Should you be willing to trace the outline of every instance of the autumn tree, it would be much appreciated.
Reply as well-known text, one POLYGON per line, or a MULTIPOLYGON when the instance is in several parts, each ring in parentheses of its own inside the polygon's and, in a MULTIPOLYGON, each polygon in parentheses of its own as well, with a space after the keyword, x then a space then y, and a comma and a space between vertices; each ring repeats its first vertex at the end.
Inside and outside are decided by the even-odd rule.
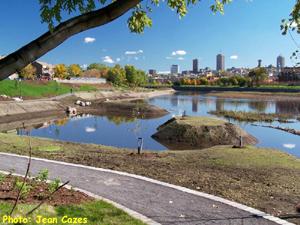
POLYGON ((67 78, 68 74, 68 70, 66 66, 64 65, 66 64, 59 64, 55 66, 54 69, 54 77, 61 79, 63 79, 67 78))
MULTIPOLYGON (((142 33, 146 27, 152 27, 152 21, 149 15, 155 7, 161 4, 166 4, 169 8, 173 10, 181 17, 187 14, 189 6, 197 4, 199 0, 151 0, 149 1, 135 0, 58 0, 54 1, 46 0, 39 0, 41 10, 40 11, 41 20, 49 26, 49 31, 12 53, 0 60, 0 80, 6 78, 10 75, 20 70, 24 67, 58 46, 72 36, 81 32, 110 23, 131 10, 131 14, 127 21, 129 30, 136 33, 142 33), (63 20, 65 15, 72 17, 64 22, 63 20)), ((223 12, 225 3, 226 4, 232 0, 215 0, 210 8, 214 13, 223 12)))
POLYGON ((106 78, 109 70, 109 67, 103 64, 97 63, 94 63, 90 64, 87 68, 88 71, 98 71, 96 72, 100 75, 97 76, 101 77, 106 78))
POLYGON ((119 65, 118 64, 116 65, 108 71, 108 73, 107 77, 108 81, 109 81, 115 85, 119 86, 126 85, 127 83, 126 77, 126 73, 124 69, 119 65))
POLYGON ((249 72, 248 77, 251 78, 251 83, 253 87, 255 85, 258 86, 264 82, 268 77, 268 76, 267 72, 265 68, 259 68, 261 67, 253 69, 249 72))
POLYGON ((81 67, 77 64, 71 64, 68 68, 68 75, 72 77, 77 77, 81 76, 82 72, 82 71, 81 67))
POLYGON ((32 64, 28 64, 27 66, 20 70, 19 75, 20 78, 24 79, 33 80, 36 74, 36 69, 32 64))

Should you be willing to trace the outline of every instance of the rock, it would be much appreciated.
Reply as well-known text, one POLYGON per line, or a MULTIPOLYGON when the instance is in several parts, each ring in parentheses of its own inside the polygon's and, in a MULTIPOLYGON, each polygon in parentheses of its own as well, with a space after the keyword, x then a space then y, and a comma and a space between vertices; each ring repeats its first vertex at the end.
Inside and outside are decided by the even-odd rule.
POLYGON ((209 117, 191 117, 188 116, 184 117, 175 117, 171 119, 162 125, 158 127, 157 131, 152 137, 156 140, 170 149, 184 150, 193 149, 201 149, 210 147, 218 145, 238 145, 241 136, 242 136, 244 145, 254 144, 258 143, 257 142, 256 138, 250 135, 246 132, 237 126, 231 123, 229 123, 223 120, 209 117))
POLYGON ((300 213, 300 203, 298 203, 295 208, 298 213, 300 213))
POLYGON ((13 97, 12 99, 17 102, 22 102, 24 100, 21 98, 17 97, 13 97))
POLYGON ((66 112, 70 115, 77 115, 77 109, 73 107, 68 106, 66 110, 66 112))
POLYGON ((78 100, 74 103, 77 105, 80 105, 82 101, 78 100))
POLYGON ((86 102, 86 104, 85 102, 86 106, 91 106, 91 102, 86 102))

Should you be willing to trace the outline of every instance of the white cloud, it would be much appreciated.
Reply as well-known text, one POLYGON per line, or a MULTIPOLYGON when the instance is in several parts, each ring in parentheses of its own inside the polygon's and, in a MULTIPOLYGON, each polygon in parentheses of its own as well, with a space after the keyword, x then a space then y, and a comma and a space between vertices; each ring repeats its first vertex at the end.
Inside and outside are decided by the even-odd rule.
POLYGON ((139 60, 139 57, 135 56, 134 58, 135 60, 139 60))
POLYGON ((137 51, 127 51, 126 50, 125 55, 134 55, 143 54, 143 50, 139 50, 137 51))
POLYGON ((110 56, 106 56, 102 58, 103 60, 103 62, 111 64, 115 62, 114 61, 110 56))
POLYGON ((85 43, 92 43, 96 41, 96 38, 90 37, 85 37, 84 40, 85 43))
POLYGON ((172 54, 172 56, 178 56, 176 55, 182 56, 187 54, 187 52, 183 50, 176 50, 178 51, 173 51, 172 54))
POLYGON ((283 144, 283 147, 290 149, 294 149, 296 146, 296 144, 283 144))
POLYGON ((169 60, 170 59, 172 59, 172 57, 168 56, 165 58, 169 60))
POLYGON ((120 58, 116 58, 116 62, 120 62, 122 60, 120 58))
POLYGON ((87 70, 88 65, 86 64, 84 64, 80 66, 81 68, 85 70, 86 68, 87 70))
POLYGON ((238 55, 233 55, 229 57, 231 58, 229 59, 236 60, 238 59, 238 55))
POLYGON ((96 131, 96 129, 92 127, 86 127, 85 130, 87 133, 92 133, 96 131))
POLYGON ((184 60, 184 58, 183 57, 179 57, 176 59, 180 60, 184 60))

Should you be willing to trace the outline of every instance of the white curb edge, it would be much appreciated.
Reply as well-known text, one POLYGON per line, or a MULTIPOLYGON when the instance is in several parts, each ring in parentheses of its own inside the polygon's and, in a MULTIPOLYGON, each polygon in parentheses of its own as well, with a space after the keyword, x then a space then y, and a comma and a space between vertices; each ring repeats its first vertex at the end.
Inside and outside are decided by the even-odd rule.
MULTIPOLYGON (((222 203, 246 211, 259 217, 262 217, 268 220, 276 223, 282 225, 296 225, 289 222, 256 209, 247 206, 239 203, 235 202, 216 196, 202 192, 197 191, 193 190, 183 187, 156 180, 154 179, 138 175, 107 169, 92 167, 79 164, 69 163, 59 161, 44 159, 42 158, 32 157, 32 160, 40 161, 58 164, 63 165, 76 167, 99 171, 104 172, 116 174, 130 177, 146 181, 160 185, 178 190, 184 192, 202 197, 222 203)), ((4 155, 28 159, 28 156, 19 155, 10 153, 2 153, 1 151, 0 155, 4 155)))
MULTIPOLYGON (((91 192, 84 190, 80 188, 74 187, 71 185, 66 185, 63 187, 70 190, 72 189, 79 192, 83 193, 90 197, 95 198, 93 199, 100 200, 106 202, 123 211, 132 217, 139 220, 148 225, 161 225, 161 224, 141 214, 122 205, 113 201, 103 197, 95 194, 91 192)), ((23 177, 25 176, 17 173, 11 173, 6 171, 0 170, 0 173, 8 175, 10 174, 14 176, 23 177)), ((45 181, 50 184, 51 180, 50 180, 45 181)))

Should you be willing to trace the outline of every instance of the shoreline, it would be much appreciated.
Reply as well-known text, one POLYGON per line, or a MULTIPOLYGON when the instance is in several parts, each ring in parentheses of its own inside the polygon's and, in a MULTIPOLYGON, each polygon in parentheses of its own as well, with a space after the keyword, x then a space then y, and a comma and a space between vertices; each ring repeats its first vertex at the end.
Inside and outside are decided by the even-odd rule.
MULTIPOLYGON (((163 95, 171 94, 175 92, 172 88, 166 90, 139 92, 130 91, 128 92, 124 92, 116 90, 114 91, 107 91, 89 92, 75 93, 72 95, 65 96, 47 99, 30 100, 26 100, 22 102, 0 101, 0 127, 4 127, 8 124, 17 124, 23 126, 23 121, 31 126, 34 124, 29 120, 33 118, 40 123, 44 118, 54 117, 61 118, 67 116, 66 111, 67 106, 77 107, 79 114, 86 113, 100 115, 113 114, 119 115, 123 113, 125 115, 132 115, 131 111, 135 106, 130 102, 137 100, 141 100, 163 95), (92 101, 92 107, 81 107, 74 104, 77 99, 85 101, 92 101), (123 109, 121 110, 115 110, 118 105, 123 109)), ((167 111, 155 106, 145 103, 142 109, 149 118, 165 115, 167 111)))

